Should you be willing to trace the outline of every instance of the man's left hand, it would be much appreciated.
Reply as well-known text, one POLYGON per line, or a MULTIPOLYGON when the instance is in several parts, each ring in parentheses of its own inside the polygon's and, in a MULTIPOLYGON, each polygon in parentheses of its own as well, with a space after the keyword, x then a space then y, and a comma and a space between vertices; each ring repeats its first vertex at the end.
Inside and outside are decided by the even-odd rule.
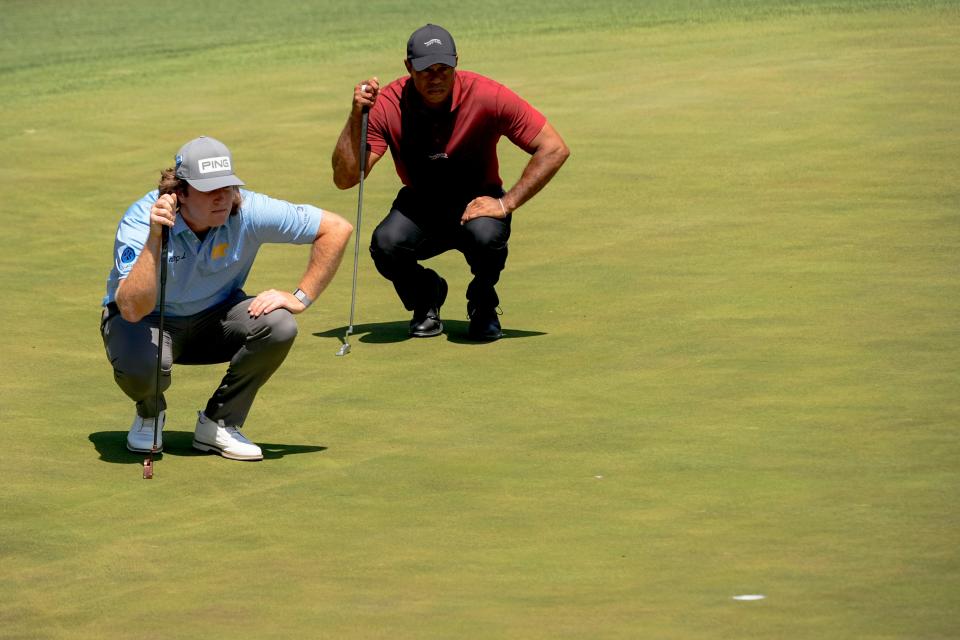
POLYGON ((485 196, 481 196, 471 201, 467 206, 461 218, 461 225, 477 217, 488 217, 501 219, 505 218, 509 211, 502 203, 502 199, 499 199, 485 196))
POLYGON ((273 289, 259 293, 252 301, 247 309, 251 317, 256 318, 263 314, 268 313, 279 308, 285 308, 294 314, 299 314, 307 308, 292 293, 273 289))

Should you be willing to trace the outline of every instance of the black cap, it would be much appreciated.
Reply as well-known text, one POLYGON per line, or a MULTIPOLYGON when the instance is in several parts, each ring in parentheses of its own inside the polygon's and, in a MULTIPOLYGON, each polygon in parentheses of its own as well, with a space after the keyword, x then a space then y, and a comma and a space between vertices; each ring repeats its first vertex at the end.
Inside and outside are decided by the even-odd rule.
POLYGON ((455 43, 449 32, 442 27, 428 23, 414 32, 408 41, 407 48, 407 59, 411 61, 414 70, 421 71, 437 63, 455 67, 457 63, 456 57, 457 53, 455 43))

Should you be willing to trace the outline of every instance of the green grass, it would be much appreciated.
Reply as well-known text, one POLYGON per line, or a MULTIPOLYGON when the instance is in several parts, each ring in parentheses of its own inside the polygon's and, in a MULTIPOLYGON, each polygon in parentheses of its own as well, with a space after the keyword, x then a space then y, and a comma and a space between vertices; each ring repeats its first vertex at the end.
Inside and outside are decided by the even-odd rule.
MULTIPOLYGON (((792 638, 951 638, 960 630, 958 384, 960 380, 960 110, 960 9, 955 2, 740 1, 487 3, 477 8, 446 3, 118 2, 0 1, 0 289, 6 302, 0 342, 0 638, 792 638), (219 367, 175 368, 165 453, 152 483, 140 480, 139 458, 122 449, 132 407, 115 385, 96 328, 116 222, 127 205, 148 190, 182 142, 203 132, 228 142, 250 188, 355 216, 357 195, 332 186, 328 156, 348 111, 352 85, 368 75, 400 76, 406 36, 427 20, 446 25, 457 37, 463 67, 501 79, 544 111, 571 146, 574 155, 549 187, 516 214, 510 259, 500 287, 507 339, 484 346, 464 342, 466 267, 455 254, 431 261, 451 282, 444 339, 404 340, 405 313, 363 252, 353 354, 334 358, 350 308, 350 257, 322 300, 300 319, 301 334, 288 360, 257 400, 246 430, 269 454, 261 464, 241 464, 189 452, 194 417, 223 372, 219 367), (765 593, 761 602, 734 602, 743 593, 765 593)), ((294 286, 307 257, 301 247, 270 247, 262 251, 248 290, 294 286)), ((399 183, 386 159, 365 184, 363 242, 391 201, 399 183)), ((503 178, 515 181, 526 156, 506 144, 501 147, 503 178)))

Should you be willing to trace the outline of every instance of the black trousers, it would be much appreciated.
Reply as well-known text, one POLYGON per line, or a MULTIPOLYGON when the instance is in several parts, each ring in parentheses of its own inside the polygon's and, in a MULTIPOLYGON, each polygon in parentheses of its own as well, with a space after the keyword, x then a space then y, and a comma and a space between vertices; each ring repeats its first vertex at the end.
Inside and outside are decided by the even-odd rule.
POLYGON ((426 309, 436 303, 440 278, 436 272, 418 263, 451 250, 461 251, 474 276, 466 291, 466 299, 478 308, 494 308, 500 303, 495 288, 506 262, 511 225, 511 216, 501 219, 485 217, 476 218, 463 225, 458 222, 463 209, 441 212, 400 210, 398 198, 390 212, 373 232, 370 249, 371 255, 379 273, 392 282, 399 297, 407 310, 426 309))

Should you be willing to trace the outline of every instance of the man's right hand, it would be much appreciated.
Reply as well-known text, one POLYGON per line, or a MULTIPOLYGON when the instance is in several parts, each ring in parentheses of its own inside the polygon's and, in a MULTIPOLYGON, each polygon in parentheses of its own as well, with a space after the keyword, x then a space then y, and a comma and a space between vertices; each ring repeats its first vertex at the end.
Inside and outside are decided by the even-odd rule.
POLYGON ((161 195, 151 208, 150 215, 150 233, 151 237, 155 238, 160 236, 164 226, 172 228, 176 219, 177 197, 175 193, 161 195))
POLYGON ((355 86, 353 101, 353 112, 359 114, 365 108, 369 109, 375 104, 379 91, 379 81, 377 77, 372 77, 355 86))

